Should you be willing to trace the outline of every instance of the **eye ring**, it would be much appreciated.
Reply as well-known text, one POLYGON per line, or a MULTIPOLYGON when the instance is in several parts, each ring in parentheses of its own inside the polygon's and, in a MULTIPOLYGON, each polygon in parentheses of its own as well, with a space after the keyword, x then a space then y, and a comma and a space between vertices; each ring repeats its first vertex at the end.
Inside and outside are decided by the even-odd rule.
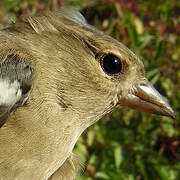
POLYGON ((109 53, 110 54, 104 54, 102 57, 101 55, 100 62, 101 67, 106 74, 110 75, 114 75, 119 74, 122 70, 122 64, 121 60, 118 57, 114 55, 109 53))

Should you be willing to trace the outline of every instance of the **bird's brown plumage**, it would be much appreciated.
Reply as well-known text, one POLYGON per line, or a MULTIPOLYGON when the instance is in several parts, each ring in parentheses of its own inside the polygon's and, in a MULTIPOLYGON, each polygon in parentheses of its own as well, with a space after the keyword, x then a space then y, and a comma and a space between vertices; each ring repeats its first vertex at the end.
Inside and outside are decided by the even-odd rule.
MULTIPOLYGON (((134 93, 133 87, 146 84, 144 69, 142 62, 127 48, 122 44, 102 32, 87 24, 87 23, 80 13, 72 10, 62 10, 58 12, 46 12, 40 15, 20 18, 20 20, 13 25, 0 31, 0 48, 1 64, 7 61, 7 57, 15 57, 22 68, 17 73, 20 78, 18 81, 22 86, 21 74, 24 74, 23 64, 26 63, 31 71, 25 84, 29 85, 26 91, 22 96, 20 100, 6 107, 9 111, 4 111, 8 116, 0 130, 0 179, 16 179, 20 180, 29 179, 63 179, 67 180, 74 179, 80 167, 76 156, 72 154, 72 150, 78 138, 85 129, 97 121, 105 114, 122 105, 129 93, 134 93), (121 60, 122 65, 122 69, 120 73, 113 75, 106 74, 101 67, 100 60, 104 54, 113 54, 121 60)), ((7 62, 7 66, 11 66, 11 64, 7 62)), ((10 78, 8 74, 6 78, 10 78)), ((4 78, 0 77, 1 81, 4 78)))

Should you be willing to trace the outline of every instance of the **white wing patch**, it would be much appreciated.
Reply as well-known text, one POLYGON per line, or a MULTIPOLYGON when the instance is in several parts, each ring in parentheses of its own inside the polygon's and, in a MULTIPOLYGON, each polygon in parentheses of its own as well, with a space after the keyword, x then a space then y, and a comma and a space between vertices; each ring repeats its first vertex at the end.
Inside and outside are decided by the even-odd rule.
POLYGON ((13 105, 17 102, 19 101, 22 96, 22 90, 20 88, 20 83, 16 80, 13 82, 9 82, 8 80, 0 79, 0 106, 2 105, 9 106, 13 105))

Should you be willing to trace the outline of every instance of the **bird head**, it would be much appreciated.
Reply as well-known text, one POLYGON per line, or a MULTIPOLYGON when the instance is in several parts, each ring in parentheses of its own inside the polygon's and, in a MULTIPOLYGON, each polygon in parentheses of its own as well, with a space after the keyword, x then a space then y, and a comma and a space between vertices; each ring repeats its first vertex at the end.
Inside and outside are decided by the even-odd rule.
POLYGON ((143 63, 134 53, 121 43, 88 24, 84 18, 79 12, 69 9, 63 9, 58 12, 46 12, 40 15, 28 17, 24 17, 11 28, 9 35, 8 49, 15 49, 8 53, 22 56, 16 52, 23 52, 27 60, 30 53, 31 58, 29 58, 31 62, 34 75, 33 86, 29 100, 34 96, 33 100, 37 99, 41 102, 49 102, 57 103, 64 114, 67 112, 68 116, 75 116, 87 127, 97 121, 105 114, 117 108, 124 106, 151 113, 174 117, 174 112, 163 97, 160 95, 146 78, 143 63))
POLYGON ((84 18, 79 12, 63 10, 55 13, 50 12, 44 16, 37 16, 28 19, 28 22, 36 33, 35 35, 41 37, 42 45, 34 44, 34 47, 41 49, 34 51, 36 55, 45 56, 49 59, 45 61, 48 66, 44 67, 43 72, 47 67, 47 71, 52 67, 54 73, 51 72, 50 78, 56 80, 57 89, 56 94, 58 101, 65 109, 68 108, 80 115, 84 119, 86 119, 85 123, 89 125, 97 121, 100 117, 116 108, 124 106, 151 113, 167 116, 174 118, 174 112, 163 97, 158 92, 145 77, 145 70, 142 62, 134 53, 121 43, 88 24, 84 18))

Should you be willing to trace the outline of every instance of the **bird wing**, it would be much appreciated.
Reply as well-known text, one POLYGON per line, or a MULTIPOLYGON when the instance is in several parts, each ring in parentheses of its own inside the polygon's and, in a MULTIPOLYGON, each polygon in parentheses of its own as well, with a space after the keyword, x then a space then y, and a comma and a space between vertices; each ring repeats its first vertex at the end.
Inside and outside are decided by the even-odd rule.
POLYGON ((27 101, 29 92, 31 88, 32 84, 32 77, 33 71, 31 67, 28 59, 22 59, 19 55, 14 53, 11 53, 1 58, 0 65, 0 127, 4 126, 3 125, 7 120, 10 115, 20 106, 21 106, 27 101))

